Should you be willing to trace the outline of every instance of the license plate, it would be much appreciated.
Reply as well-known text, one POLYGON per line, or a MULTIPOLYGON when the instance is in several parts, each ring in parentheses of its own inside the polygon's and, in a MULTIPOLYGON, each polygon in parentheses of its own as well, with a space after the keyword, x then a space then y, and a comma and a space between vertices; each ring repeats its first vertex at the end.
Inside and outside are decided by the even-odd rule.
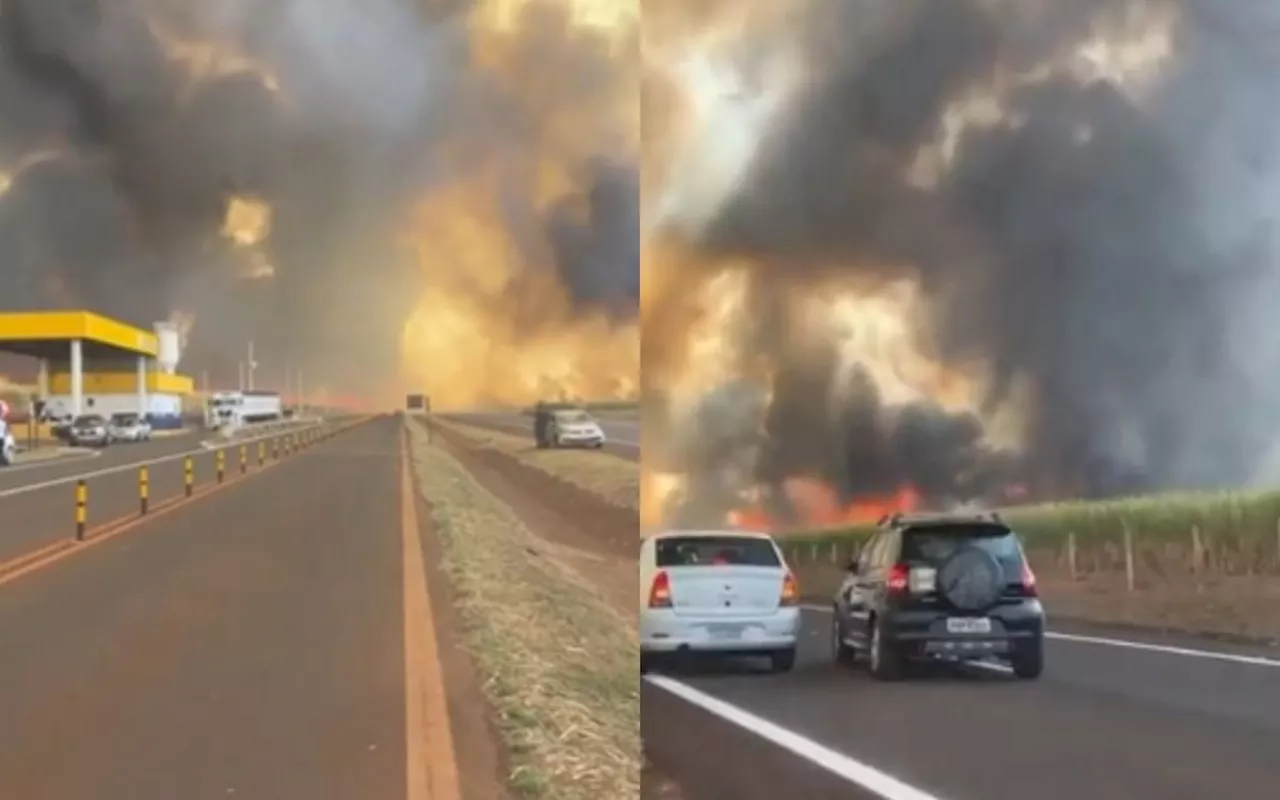
POLYGON ((991 632, 991 621, 987 618, 949 618, 947 621, 947 629, 949 633, 970 634, 983 634, 991 632))
POLYGON ((729 624, 717 624, 707 626, 708 636, 713 639, 722 640, 736 639, 741 638, 744 627, 743 625, 729 624))

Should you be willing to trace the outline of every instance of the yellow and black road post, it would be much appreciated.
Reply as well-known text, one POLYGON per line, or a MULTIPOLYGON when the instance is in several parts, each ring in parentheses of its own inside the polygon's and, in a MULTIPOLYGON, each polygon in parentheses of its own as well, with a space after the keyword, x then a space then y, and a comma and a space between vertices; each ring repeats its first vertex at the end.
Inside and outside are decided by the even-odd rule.
POLYGON ((272 460, 277 460, 279 457, 279 437, 272 437, 272 460))
POLYGON ((247 471, 247 447, 243 444, 239 446, 239 465, 241 474, 245 474, 247 471))
POLYGON ((149 471, 148 466, 144 465, 139 467, 138 474, 138 485, 139 507, 140 515, 147 515, 149 508, 149 471))
POLYGON ((75 491, 75 509, 76 541, 83 541, 85 537, 87 521, 87 505, 88 499, 87 484, 85 480, 81 479, 77 481, 75 491))
POLYGON ((184 460, 184 493, 187 498, 192 497, 194 490, 194 461, 191 456, 187 456, 184 460))
POLYGON ((219 449, 216 453, 216 480, 219 484, 223 483, 225 474, 225 450, 219 449))
POLYGON ((259 441, 257 451, 257 462, 259 467, 263 466, 265 462, 265 442, 259 441))

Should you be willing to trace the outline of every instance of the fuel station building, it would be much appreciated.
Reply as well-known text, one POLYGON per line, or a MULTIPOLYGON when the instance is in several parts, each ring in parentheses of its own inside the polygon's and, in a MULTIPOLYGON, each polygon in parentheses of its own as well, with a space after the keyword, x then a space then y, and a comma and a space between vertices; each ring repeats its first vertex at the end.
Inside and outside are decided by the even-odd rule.
POLYGON ((182 427, 183 401, 194 393, 192 378, 175 373, 181 350, 177 329, 169 323, 157 323, 154 332, 140 329, 89 311, 0 313, 0 350, 39 360, 38 398, 44 402, 47 415, 60 419, 87 413, 107 415, 126 412, 146 414, 156 429, 182 427))

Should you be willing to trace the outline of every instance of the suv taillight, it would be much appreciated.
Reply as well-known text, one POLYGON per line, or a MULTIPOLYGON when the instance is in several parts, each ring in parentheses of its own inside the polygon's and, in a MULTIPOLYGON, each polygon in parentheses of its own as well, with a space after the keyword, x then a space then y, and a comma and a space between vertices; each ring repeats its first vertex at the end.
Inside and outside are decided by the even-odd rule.
POLYGON ((886 586, 890 593, 903 593, 908 592, 910 571, 908 565, 901 563, 892 565, 888 573, 886 579, 886 586))
POLYGON ((1037 579, 1029 564, 1024 559, 1021 569, 1021 582, 1023 594, 1027 597, 1038 597, 1037 579))
POLYGON ((659 571, 654 577, 651 587, 648 605, 651 608, 668 608, 672 607, 669 575, 664 571, 659 571))
POLYGON ((798 586, 794 575, 788 572, 784 578, 781 590, 780 601, 780 605, 784 607, 791 607, 796 606, 799 602, 799 597, 798 586))

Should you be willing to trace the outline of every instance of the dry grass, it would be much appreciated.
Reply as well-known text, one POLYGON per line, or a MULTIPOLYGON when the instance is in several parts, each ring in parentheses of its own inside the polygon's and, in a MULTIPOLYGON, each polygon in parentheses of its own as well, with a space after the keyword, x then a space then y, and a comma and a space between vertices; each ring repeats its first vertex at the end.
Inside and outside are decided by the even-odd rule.
POLYGON ((512 763, 511 788, 524 797, 563 800, 598 800, 638 796, 641 752, 639 737, 638 640, 634 624, 604 602, 587 581, 549 555, 544 542, 528 530, 515 513, 478 483, 453 457, 429 444, 417 422, 410 424, 412 452, 423 494, 432 505, 434 523, 442 538, 447 570, 458 593, 466 639, 485 678, 484 689, 496 710, 512 763))
POLYGON ((580 487, 620 507, 637 509, 639 504, 639 464, 602 451, 566 449, 538 450, 530 437, 522 437, 481 427, 437 420, 437 424, 456 432, 478 446, 498 450, 542 471, 580 487))

